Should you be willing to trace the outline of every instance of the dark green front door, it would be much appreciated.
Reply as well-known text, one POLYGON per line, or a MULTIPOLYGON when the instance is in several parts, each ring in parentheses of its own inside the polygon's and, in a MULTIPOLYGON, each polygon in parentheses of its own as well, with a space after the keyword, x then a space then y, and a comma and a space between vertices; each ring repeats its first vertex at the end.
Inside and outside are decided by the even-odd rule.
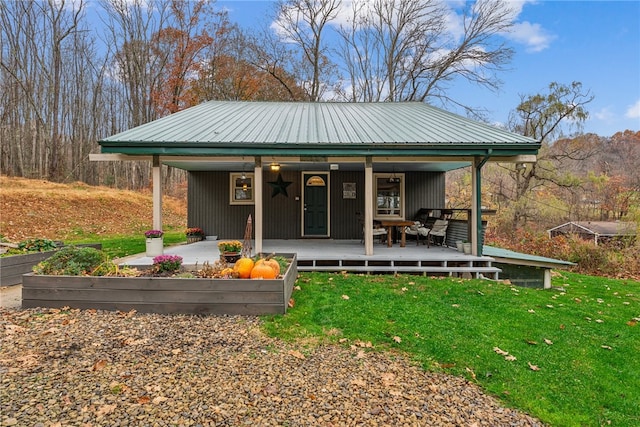
POLYGON ((304 227, 304 236, 315 236, 328 237, 328 174, 322 173, 303 173, 304 193, 303 215, 304 227))

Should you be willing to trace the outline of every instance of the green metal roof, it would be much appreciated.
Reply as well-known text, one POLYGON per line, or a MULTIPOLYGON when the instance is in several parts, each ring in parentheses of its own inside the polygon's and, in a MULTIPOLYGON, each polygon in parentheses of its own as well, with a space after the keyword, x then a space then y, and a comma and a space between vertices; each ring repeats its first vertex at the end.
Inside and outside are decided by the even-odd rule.
POLYGON ((521 253, 497 247, 483 245, 483 255, 496 258, 497 262, 504 262, 508 260, 515 260, 524 265, 536 265, 545 266, 550 268, 567 267, 575 265, 575 263, 540 256, 521 253))
POLYGON ((453 156, 485 155, 489 148, 496 155, 511 156, 523 154, 536 154, 540 145, 538 141, 482 123, 419 102, 401 103, 318 103, 210 101, 117 134, 99 141, 103 153, 182 155, 273 155, 276 148, 279 155, 402 156, 412 155, 453 156))

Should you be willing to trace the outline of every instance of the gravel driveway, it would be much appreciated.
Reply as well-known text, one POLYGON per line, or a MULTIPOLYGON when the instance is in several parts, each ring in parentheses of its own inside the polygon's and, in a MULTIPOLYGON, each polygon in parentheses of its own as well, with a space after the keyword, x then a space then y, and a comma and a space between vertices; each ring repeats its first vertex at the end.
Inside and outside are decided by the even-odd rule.
POLYGON ((402 357, 373 351, 364 343, 353 343, 349 346, 317 345, 310 343, 286 343, 267 337, 260 331, 260 319, 247 317, 156 315, 78 310, 28 309, 0 308, 0 425, 5 426, 315 426, 435 426, 448 425, 471 426, 541 426, 540 422, 524 414, 502 407, 497 400, 484 394, 477 386, 457 377, 424 372, 402 357))

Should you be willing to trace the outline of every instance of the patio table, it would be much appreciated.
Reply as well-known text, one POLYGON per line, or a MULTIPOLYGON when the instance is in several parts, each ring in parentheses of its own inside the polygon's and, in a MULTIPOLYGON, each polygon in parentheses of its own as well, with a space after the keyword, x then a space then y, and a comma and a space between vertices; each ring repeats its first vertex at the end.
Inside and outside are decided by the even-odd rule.
POLYGON ((409 226, 414 224, 414 221, 408 220, 380 220, 381 225, 387 228, 388 235, 387 238, 387 246, 392 248, 392 229, 399 227, 401 228, 401 236, 400 247, 405 247, 406 243, 406 236, 405 227, 409 226))

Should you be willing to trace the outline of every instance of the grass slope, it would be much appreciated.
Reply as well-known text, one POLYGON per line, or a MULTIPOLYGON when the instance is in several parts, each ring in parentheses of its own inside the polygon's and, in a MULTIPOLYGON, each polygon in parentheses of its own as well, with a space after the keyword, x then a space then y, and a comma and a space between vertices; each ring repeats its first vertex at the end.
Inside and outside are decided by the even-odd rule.
POLYGON ((569 274, 555 278, 553 290, 534 290, 487 281, 427 278, 410 276, 367 276, 343 274, 310 273, 301 275, 298 290, 294 293, 295 305, 286 316, 269 318, 266 327, 271 334, 290 339, 321 339, 371 342, 374 348, 405 352, 425 367, 467 377, 502 399, 507 404, 521 409, 555 426, 640 425, 640 372, 638 358, 640 351, 640 282, 605 279, 569 274))

